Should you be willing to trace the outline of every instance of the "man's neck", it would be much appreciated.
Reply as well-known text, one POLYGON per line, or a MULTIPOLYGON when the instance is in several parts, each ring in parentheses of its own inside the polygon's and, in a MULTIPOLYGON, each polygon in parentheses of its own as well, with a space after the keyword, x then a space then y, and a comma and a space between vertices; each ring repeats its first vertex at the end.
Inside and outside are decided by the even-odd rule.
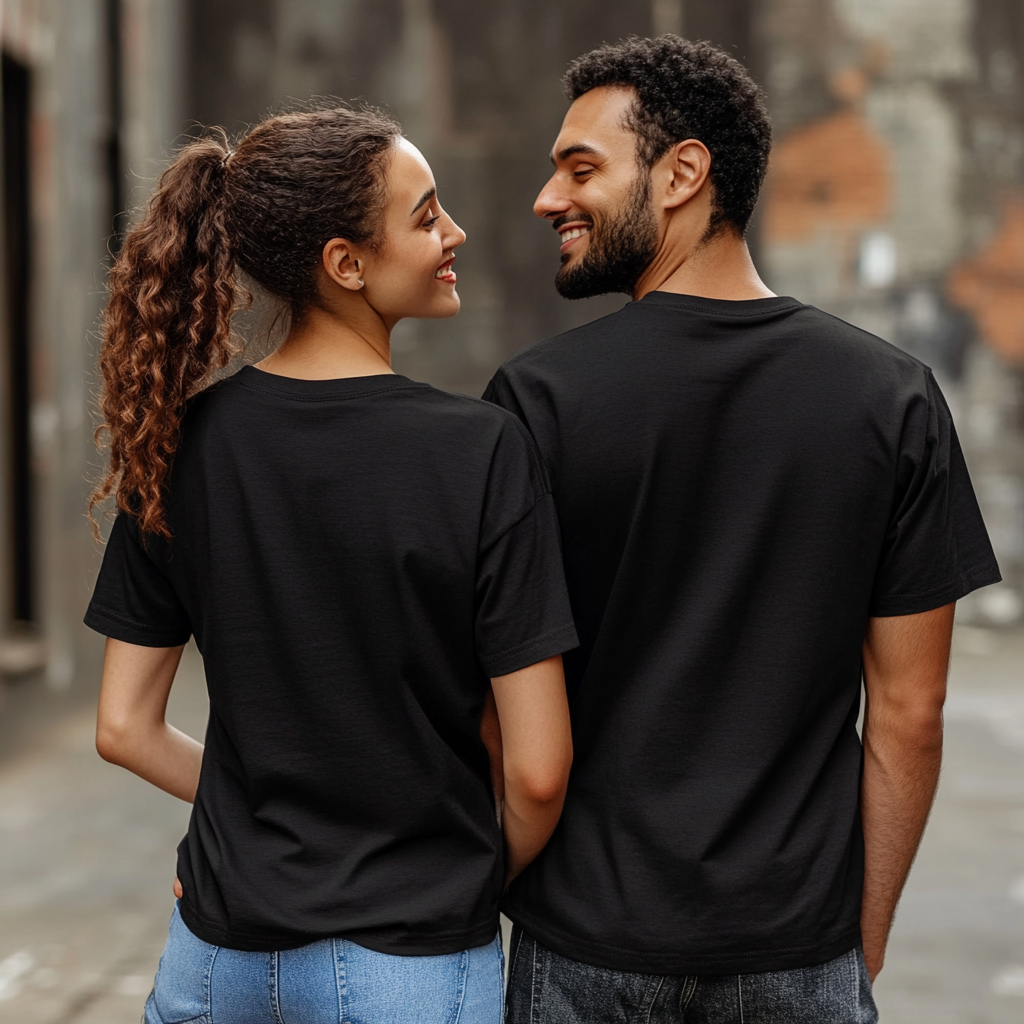
POLYGON ((689 247, 676 246, 660 251, 637 284, 632 298, 638 301, 653 290, 724 300, 743 300, 774 297, 774 293, 762 282, 752 261, 745 239, 737 232, 727 229, 712 238, 689 247))

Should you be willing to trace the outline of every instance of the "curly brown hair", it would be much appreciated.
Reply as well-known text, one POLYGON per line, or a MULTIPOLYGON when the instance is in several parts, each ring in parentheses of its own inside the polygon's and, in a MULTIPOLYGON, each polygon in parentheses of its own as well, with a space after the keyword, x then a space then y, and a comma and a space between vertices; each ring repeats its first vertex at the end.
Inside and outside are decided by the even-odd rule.
POLYGON ((242 136, 233 149, 223 131, 185 146, 162 176, 142 219, 128 234, 110 275, 100 360, 103 389, 97 442, 110 448, 108 466, 89 499, 89 515, 113 493, 117 508, 136 518, 143 532, 171 536, 164 514, 164 497, 187 401, 211 382, 212 375, 225 367, 240 348, 232 338, 232 319, 240 295, 236 267, 271 295, 287 303, 295 320, 317 300, 317 268, 324 245, 334 237, 372 246, 386 197, 385 176, 389 151, 402 131, 395 120, 377 109, 334 106, 268 118, 242 136))

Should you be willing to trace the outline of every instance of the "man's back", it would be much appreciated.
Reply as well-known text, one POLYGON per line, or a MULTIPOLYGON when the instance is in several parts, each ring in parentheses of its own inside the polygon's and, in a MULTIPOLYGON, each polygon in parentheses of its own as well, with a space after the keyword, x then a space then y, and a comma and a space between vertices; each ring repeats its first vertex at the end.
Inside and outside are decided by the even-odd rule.
POLYGON ((673 974, 746 973, 818 964, 858 945, 863 853, 858 806, 861 748, 855 728, 860 704, 861 648, 868 616, 904 615, 939 607, 998 577, 948 412, 928 369, 888 344, 790 298, 730 302, 655 292, 618 313, 517 355, 499 371, 485 396, 522 416, 541 447, 558 503, 568 581, 581 648, 564 659, 573 707, 575 760, 564 817, 545 853, 510 890, 506 912, 543 943, 563 955, 615 970, 673 974))

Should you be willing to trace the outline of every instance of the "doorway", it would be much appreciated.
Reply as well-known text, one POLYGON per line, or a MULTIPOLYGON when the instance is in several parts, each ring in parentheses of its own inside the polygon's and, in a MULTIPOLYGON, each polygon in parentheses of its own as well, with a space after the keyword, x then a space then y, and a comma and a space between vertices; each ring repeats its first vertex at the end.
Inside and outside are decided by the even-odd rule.
POLYGON ((1 406, 7 421, 0 432, 7 445, 7 477, 1 489, 7 504, 6 564, 10 567, 6 600, 13 621, 27 625, 36 619, 30 419, 31 389, 30 342, 31 278, 30 147, 31 73, 26 65, 4 52, 2 56, 3 264, 5 276, 4 347, 6 394, 1 406))

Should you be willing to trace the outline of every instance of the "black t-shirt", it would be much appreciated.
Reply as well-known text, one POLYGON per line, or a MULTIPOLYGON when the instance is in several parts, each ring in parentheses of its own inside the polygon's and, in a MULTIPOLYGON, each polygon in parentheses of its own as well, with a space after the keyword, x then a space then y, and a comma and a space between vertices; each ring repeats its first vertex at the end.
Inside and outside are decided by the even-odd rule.
POLYGON ((789 297, 729 302, 656 292, 618 312, 516 355, 499 370, 484 396, 521 416, 538 443, 551 481, 561 525, 567 580, 581 647, 565 657, 573 720, 574 764, 563 817, 548 847, 512 888, 503 907, 511 918, 560 954, 611 969, 658 973, 742 973, 810 966, 857 946, 864 857, 857 799, 863 751, 856 733, 866 619, 920 612, 941 606, 1000 579, 947 407, 927 367, 879 339, 789 297))
POLYGON ((130 516, 116 519, 86 622, 107 636, 143 646, 176 646, 194 635, 204 659, 211 706, 200 784, 189 830, 177 853, 184 921, 208 943, 246 950, 285 949, 328 937, 347 937, 377 951, 409 955, 447 954, 488 942, 495 933, 503 873, 501 840, 479 726, 488 681, 575 646, 552 498, 532 441, 516 417, 485 403, 393 375, 318 381, 283 378, 249 367, 199 396, 187 413, 166 502, 172 541, 141 536, 130 516))

